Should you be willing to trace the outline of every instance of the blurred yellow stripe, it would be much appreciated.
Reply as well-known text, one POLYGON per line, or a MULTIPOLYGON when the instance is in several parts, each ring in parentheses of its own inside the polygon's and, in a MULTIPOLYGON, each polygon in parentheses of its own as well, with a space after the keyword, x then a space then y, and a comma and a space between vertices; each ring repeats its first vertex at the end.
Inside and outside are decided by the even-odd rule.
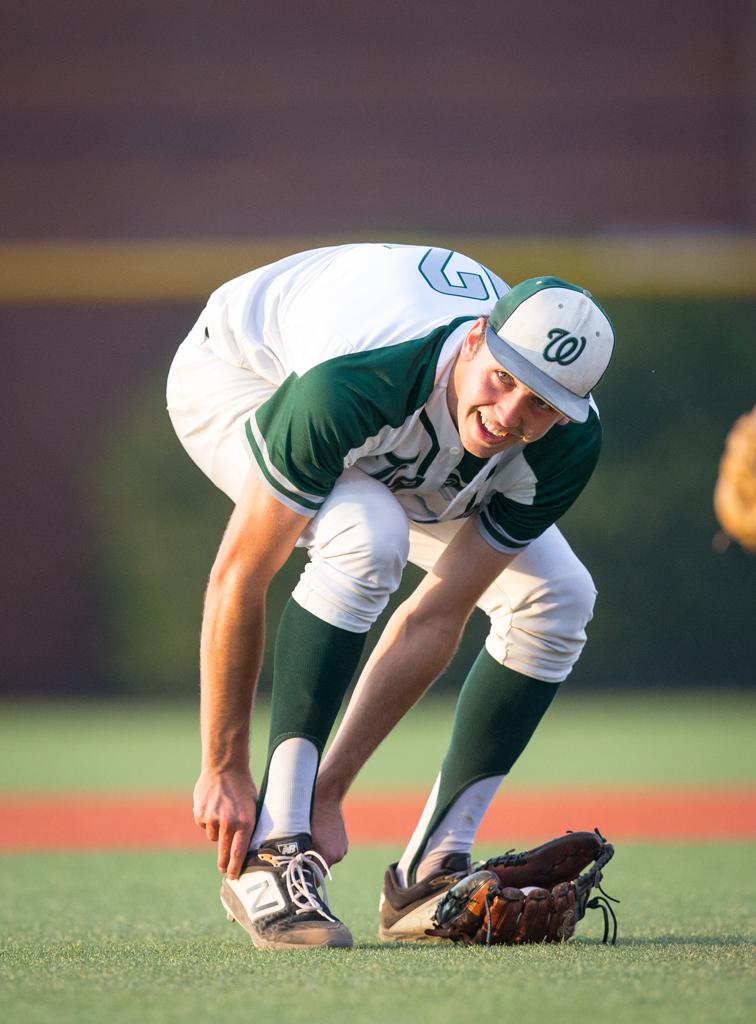
POLYGON ((490 267, 510 283, 538 274, 555 274, 591 288, 599 297, 756 297, 756 235, 575 236, 571 237, 521 236, 396 236, 359 233, 358 238, 330 237, 279 238, 270 240, 103 241, 66 240, 0 243, 0 304, 72 303, 132 303, 156 301, 202 301, 220 282, 288 254, 317 246, 348 241, 403 241, 436 244, 468 253, 490 267))

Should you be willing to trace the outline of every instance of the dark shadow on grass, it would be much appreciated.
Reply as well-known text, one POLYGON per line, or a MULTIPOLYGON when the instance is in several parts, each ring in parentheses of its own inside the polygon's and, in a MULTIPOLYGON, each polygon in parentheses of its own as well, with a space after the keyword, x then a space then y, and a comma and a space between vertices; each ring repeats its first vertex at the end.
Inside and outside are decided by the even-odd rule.
MULTIPOLYGON (((497 944, 490 947, 483 945, 464 945, 460 943, 456 944, 448 942, 438 944, 434 943, 414 942, 367 942, 363 943, 358 941, 353 948, 368 951, 381 951, 390 952, 400 950, 416 953, 427 953, 432 951, 457 949, 461 951, 470 950, 500 949, 505 948, 505 944, 497 944)), ((570 948, 576 948, 583 945, 602 946, 602 942, 589 940, 582 940, 577 943, 570 943, 570 948)), ((561 946, 555 943, 549 944, 543 943, 544 947, 556 949, 561 946)))
MULTIPOLYGON (((652 947, 682 945, 730 947, 749 945, 756 945, 756 937, 752 935, 729 935, 706 936, 698 935, 666 935, 655 937, 618 937, 616 947, 602 943, 599 939, 584 938, 569 942, 569 948, 576 949, 583 947, 615 949, 622 947, 652 947)), ((416 952, 423 952, 445 948, 452 948, 452 944, 426 944, 422 942, 409 943, 397 942, 355 942, 355 948, 368 951, 394 951, 400 949, 416 952)), ((559 944, 545 944, 541 944, 555 949, 560 948, 559 944)), ((486 947, 460 947, 462 949, 486 947)))

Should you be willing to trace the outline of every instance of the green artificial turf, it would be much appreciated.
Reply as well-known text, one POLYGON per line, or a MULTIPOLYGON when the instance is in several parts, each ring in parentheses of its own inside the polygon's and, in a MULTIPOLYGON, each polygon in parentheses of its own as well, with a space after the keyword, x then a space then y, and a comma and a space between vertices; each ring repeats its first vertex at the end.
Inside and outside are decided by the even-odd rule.
POLYGON ((484 949, 382 945, 375 938, 377 896, 382 872, 394 849, 359 849, 336 868, 331 905, 352 926, 357 944, 355 950, 273 952, 255 951, 242 930, 226 922, 217 900, 218 877, 209 856, 201 852, 3 856, 0 963, 3 1020, 33 1024, 170 1024, 197 1020, 235 1022, 375 1022, 539 1021, 655 1021, 685 1024, 753 1020, 756 886, 753 871, 753 844, 623 845, 605 874, 607 891, 619 898, 620 940, 616 948, 600 946, 600 914, 585 919, 576 940, 566 945, 484 949))
MULTIPOLYGON (((564 687, 512 774, 508 785, 675 784, 719 784, 756 781, 756 756, 752 739, 756 728, 756 702, 750 694, 710 692, 692 695, 681 693, 593 696, 573 695, 564 687)), ((186 790, 193 785, 199 762, 197 707, 184 705, 91 703, 7 704, 0 707, 0 789, 7 791, 114 790, 186 790)), ((426 788, 434 778, 449 735, 454 705, 431 696, 420 703, 385 741, 357 778, 356 789, 426 788)), ((261 705, 254 719, 253 765, 259 778, 264 759, 267 731, 267 709, 261 705)))

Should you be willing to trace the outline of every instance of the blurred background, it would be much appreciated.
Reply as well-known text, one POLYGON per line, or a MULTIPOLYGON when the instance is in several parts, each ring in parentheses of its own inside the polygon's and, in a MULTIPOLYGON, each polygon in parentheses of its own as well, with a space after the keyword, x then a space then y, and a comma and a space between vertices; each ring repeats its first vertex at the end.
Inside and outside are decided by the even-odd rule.
MULTIPOLYGON (((175 438, 164 410, 164 382, 170 359, 213 288, 230 277, 303 247, 355 240, 427 242, 460 249, 483 261, 510 283, 539 272, 578 280, 607 305, 619 335, 615 362, 596 394, 605 428, 605 452, 589 488, 561 525, 596 580, 600 595, 588 645, 569 685, 577 690, 749 685, 756 675, 755 560, 733 545, 721 551, 710 499, 724 438, 734 418, 756 403, 756 6, 748 0, 640 0, 589 5, 503 0, 362 3, 337 0, 265 4, 256 0, 4 0, 0 6, 0 343, 5 376, 0 687, 5 696, 195 697, 201 592, 231 506, 192 465, 175 438)), ((477 620, 440 687, 454 688, 485 632, 477 620)), ((283 605, 301 563, 293 558, 271 595, 271 616, 283 605)))

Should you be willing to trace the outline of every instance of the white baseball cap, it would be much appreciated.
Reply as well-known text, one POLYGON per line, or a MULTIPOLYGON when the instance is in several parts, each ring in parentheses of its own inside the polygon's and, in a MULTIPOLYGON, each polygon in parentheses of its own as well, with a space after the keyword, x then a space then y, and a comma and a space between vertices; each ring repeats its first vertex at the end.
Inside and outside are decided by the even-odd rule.
POLYGON ((539 277, 520 282, 497 302, 488 318, 486 340, 493 357, 519 381, 571 421, 583 422, 588 418, 590 393, 602 377, 610 360, 614 344, 614 331, 607 315, 595 299, 584 289, 555 277, 539 277))

